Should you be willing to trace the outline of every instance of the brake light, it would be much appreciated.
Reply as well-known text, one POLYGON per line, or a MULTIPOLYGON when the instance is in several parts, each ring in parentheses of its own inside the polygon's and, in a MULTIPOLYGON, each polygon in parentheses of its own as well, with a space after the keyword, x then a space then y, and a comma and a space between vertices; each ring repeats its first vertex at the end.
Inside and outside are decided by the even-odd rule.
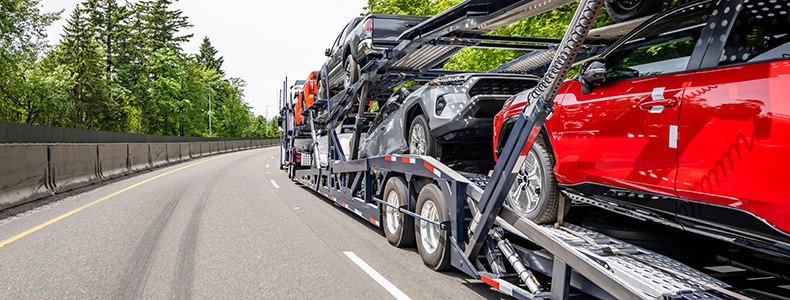
POLYGON ((373 21, 372 19, 368 19, 364 24, 363 28, 365 32, 366 31, 373 31, 373 21))

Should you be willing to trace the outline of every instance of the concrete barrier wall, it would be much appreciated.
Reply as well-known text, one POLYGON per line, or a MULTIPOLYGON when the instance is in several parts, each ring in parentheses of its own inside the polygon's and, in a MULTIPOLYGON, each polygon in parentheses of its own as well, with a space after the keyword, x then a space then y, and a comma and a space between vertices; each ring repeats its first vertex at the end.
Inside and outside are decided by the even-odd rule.
POLYGON ((191 151, 189 143, 179 143, 179 149, 180 159, 181 161, 185 161, 190 159, 191 155, 190 156, 191 151))
POLYGON ((278 139, 269 140, 255 139, 253 140, 239 140, 169 143, 57 144, 50 145, 42 144, 0 144, 0 199, 0 210, 20 205, 55 194, 86 186, 98 182, 192 158, 239 150, 272 146, 280 144, 278 139))
POLYGON ((50 145, 50 174, 55 193, 59 193, 89 185, 100 181, 98 173, 98 158, 97 153, 98 149, 96 144, 76 144, 72 145, 50 145))
POLYGON ((210 149, 209 142, 200 142, 201 156, 207 156, 211 154, 210 151, 210 149))
POLYGON ((190 154, 190 158, 196 158, 201 156, 201 143, 199 142, 190 142, 189 144, 188 142, 190 154))
POLYGON ((126 144, 98 144, 98 158, 100 175, 102 179, 110 179, 122 176, 129 173, 128 162, 128 148, 126 144))
POLYGON ((180 145, 177 143, 168 143, 166 144, 167 154, 167 159, 168 163, 174 163, 180 161, 181 158, 180 153, 180 145))
POLYGON ((137 172, 151 168, 150 167, 149 144, 145 143, 132 143, 127 145, 128 149, 129 157, 128 156, 129 164, 129 172, 137 172))
POLYGON ((153 143, 149 145, 151 167, 157 167, 169 164, 168 163, 167 158, 167 149, 166 144, 162 143, 153 143))
POLYGON ((47 153, 48 152, 47 145, 0 145, 0 160, 3 166, 0 175, 0 210, 29 202, 41 198, 54 194, 48 187, 48 181, 49 175, 47 153))

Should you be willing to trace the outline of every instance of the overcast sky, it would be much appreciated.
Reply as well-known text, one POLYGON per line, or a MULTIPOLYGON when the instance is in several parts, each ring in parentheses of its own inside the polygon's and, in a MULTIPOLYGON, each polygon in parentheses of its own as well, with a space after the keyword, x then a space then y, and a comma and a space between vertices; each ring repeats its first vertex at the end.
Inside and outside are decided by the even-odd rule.
MULTIPOLYGON (((286 76, 290 85, 294 80, 306 78, 311 71, 318 70, 325 60, 324 49, 329 47, 348 21, 362 12, 367 0, 301 0, 297 1, 245 0, 204 1, 196 0, 183 0, 174 4, 171 8, 181 10, 193 26, 183 34, 195 34, 191 41, 183 46, 186 53, 197 53, 203 37, 208 36, 214 46, 224 58, 223 68, 227 76, 244 78, 248 85, 245 90, 245 99, 253 108, 254 114, 266 116, 268 105, 269 118, 277 112, 277 91, 281 89, 286 76)), ((42 12, 65 10, 60 20, 54 23, 48 30, 50 44, 55 44, 60 40, 65 20, 81 0, 41 0, 42 12)))

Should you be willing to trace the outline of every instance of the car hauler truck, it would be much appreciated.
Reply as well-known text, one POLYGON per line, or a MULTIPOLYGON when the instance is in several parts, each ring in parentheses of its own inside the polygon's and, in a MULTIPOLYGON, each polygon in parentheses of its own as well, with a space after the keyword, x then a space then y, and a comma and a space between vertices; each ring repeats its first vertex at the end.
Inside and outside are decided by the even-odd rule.
POLYGON ((582 0, 562 40, 483 36, 488 31, 566 4, 571 1, 505 0, 468 0, 404 32, 399 38, 400 44, 381 58, 372 60, 362 67, 360 79, 350 87, 330 99, 319 99, 303 113, 306 121, 300 127, 293 124, 293 107, 285 102, 281 111, 283 118, 282 168, 287 168, 290 178, 383 229, 389 242, 398 248, 415 244, 425 265, 435 270, 455 268, 517 299, 569 299, 572 288, 584 297, 607 299, 753 299, 750 295, 715 278, 668 257, 588 229, 562 221, 567 203, 560 200, 556 224, 539 225, 519 215, 505 204, 507 190, 515 180, 515 168, 523 163, 522 149, 531 146, 540 133, 543 122, 552 115, 553 100, 573 63, 600 52, 599 44, 585 40, 604 0, 582 0), (409 155, 390 155, 359 159, 358 151, 364 116, 371 95, 375 97, 406 81, 423 79, 446 74, 431 69, 465 47, 489 47, 540 50, 554 55, 538 86, 530 93, 528 103, 519 116, 490 177, 455 171, 432 157, 409 155), (346 117, 355 115, 356 123, 349 154, 344 152, 335 129, 346 117), (328 155, 321 157, 321 136, 327 136, 328 155), (512 43, 485 43, 492 40, 512 43))

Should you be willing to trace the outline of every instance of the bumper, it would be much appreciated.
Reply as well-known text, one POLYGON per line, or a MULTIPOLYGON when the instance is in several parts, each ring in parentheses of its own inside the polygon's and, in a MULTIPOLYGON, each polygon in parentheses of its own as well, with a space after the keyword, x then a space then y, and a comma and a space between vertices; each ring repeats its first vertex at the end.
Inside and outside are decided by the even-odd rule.
POLYGON ((493 146, 493 115, 500 110, 505 100, 493 99, 477 99, 451 121, 432 130, 432 135, 437 139, 438 151, 437 155, 442 162, 453 168, 462 168, 462 171, 478 173, 484 173, 493 168, 496 162, 491 150, 493 146))

